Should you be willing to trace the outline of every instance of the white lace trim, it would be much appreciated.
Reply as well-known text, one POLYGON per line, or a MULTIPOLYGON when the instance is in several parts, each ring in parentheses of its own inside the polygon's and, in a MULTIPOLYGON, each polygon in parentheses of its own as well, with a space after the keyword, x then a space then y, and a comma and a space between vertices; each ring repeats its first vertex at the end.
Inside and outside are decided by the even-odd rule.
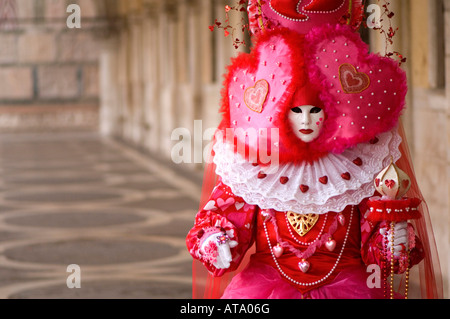
POLYGON ((398 148, 402 141, 396 129, 378 136, 379 142, 375 144, 363 143, 340 154, 330 154, 311 164, 284 164, 279 166, 276 171, 266 172, 267 176, 261 180, 258 176, 262 169, 247 162, 238 154, 234 153, 231 145, 221 142, 214 144, 216 172, 225 184, 229 186, 235 195, 243 198, 248 204, 257 205, 262 209, 273 209, 277 211, 291 211, 301 214, 324 214, 331 211, 341 212, 349 205, 357 205, 365 198, 372 196, 375 192, 374 179, 379 172, 390 163, 391 157, 396 161, 402 156, 398 148), (319 180, 323 176, 328 176, 328 184, 322 184, 319 180), (342 173, 350 173, 351 180, 342 179, 342 173), (301 184, 309 187, 308 191, 304 194, 300 188, 301 184), (280 177, 288 177, 289 181, 283 185, 280 181, 280 177), (355 165, 354 160, 359 158, 363 161, 361 166, 355 165))

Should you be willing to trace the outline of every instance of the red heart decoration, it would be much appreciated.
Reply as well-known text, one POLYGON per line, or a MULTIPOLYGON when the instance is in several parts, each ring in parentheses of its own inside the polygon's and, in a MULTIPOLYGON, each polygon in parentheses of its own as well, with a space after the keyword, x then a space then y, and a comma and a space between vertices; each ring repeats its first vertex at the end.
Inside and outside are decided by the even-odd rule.
POLYGON ((283 255, 284 251, 283 247, 279 244, 277 246, 273 247, 273 251, 275 256, 278 258, 279 258, 283 255))
POLYGON ((328 177, 326 176, 319 178, 320 183, 324 184, 325 186, 328 182, 328 177))
POLYGON ((396 183, 394 180, 387 180, 386 179, 385 184, 389 189, 393 189, 395 187, 396 183))
POLYGON ((263 179, 267 177, 267 176, 268 175, 263 172, 259 172, 258 177, 258 179, 263 179))
POLYGON ((302 261, 298 263, 298 266, 300 270, 304 273, 307 273, 310 268, 310 263, 308 261, 304 260, 302 260, 302 261))
POLYGON ((300 188, 300 190, 304 193, 308 192, 309 188, 309 186, 305 185, 301 185, 300 188))
POLYGON ((350 180, 351 178, 351 177, 350 173, 346 172, 347 173, 344 173, 340 176, 345 180, 350 180))
POLYGON ((261 113, 269 91, 269 83, 265 80, 260 80, 256 82, 255 86, 250 88, 246 89, 244 96, 244 101, 248 108, 254 112, 261 113))
POLYGON ((404 189, 408 188, 408 187, 410 183, 410 181, 408 180, 403 180, 402 183, 403 188, 406 188, 404 189))
POLYGON ((358 158, 353 161, 354 164, 358 166, 362 166, 363 163, 361 158, 358 157, 358 158))
POLYGON ((350 64, 346 63, 341 65, 339 69, 339 72, 341 85, 345 93, 352 94, 360 93, 366 90, 370 85, 370 79, 368 75, 364 73, 357 72, 354 66, 350 64))
POLYGON ((333 252, 335 249, 337 244, 336 241, 331 238, 325 243, 325 247, 331 252, 333 252))
POLYGON ((284 184, 288 183, 289 179, 288 177, 281 177, 280 179, 280 183, 284 185, 284 184))
POLYGON ((377 188, 380 184, 380 179, 377 178, 375 181, 376 186, 377 188))

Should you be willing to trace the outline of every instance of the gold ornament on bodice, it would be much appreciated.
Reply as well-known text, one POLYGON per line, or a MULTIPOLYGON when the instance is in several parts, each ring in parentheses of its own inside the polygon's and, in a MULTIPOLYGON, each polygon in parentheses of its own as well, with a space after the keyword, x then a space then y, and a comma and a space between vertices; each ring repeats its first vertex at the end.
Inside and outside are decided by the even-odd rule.
POLYGON ((297 233, 302 237, 306 235, 316 224, 319 219, 319 215, 315 214, 306 214, 308 215, 298 214, 291 211, 287 212, 287 217, 290 224, 297 233))

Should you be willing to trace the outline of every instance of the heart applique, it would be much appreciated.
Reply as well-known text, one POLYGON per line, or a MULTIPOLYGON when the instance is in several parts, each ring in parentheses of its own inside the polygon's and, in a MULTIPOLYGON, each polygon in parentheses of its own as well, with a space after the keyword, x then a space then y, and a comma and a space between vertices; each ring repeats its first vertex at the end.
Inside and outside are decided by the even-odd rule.
POLYGON ((212 211, 217 210, 217 207, 214 205, 216 204, 214 200, 209 201, 205 206, 204 209, 206 211, 212 211))
POLYGON ((324 103, 323 109, 326 115, 327 131, 316 140, 323 149, 336 153, 341 153, 345 150, 361 143, 367 143, 380 134, 390 131, 396 127, 405 104, 405 99, 407 91, 407 81, 406 74, 393 59, 370 53, 367 45, 362 40, 360 36, 353 31, 351 27, 343 25, 326 25, 316 29, 305 36, 305 45, 308 49, 305 64, 308 69, 308 73, 314 84, 322 86, 321 98, 324 103))
POLYGON ((370 232, 371 228, 369 222, 366 221, 361 227, 361 231, 364 232, 370 232))
POLYGON ((359 158, 357 158, 352 162, 357 166, 362 166, 363 164, 362 159, 358 157, 359 158))
POLYGON ((235 199, 230 197, 225 201, 221 198, 217 199, 217 204, 222 211, 224 211, 229 208, 229 207, 235 203, 235 199))
POLYGON ((238 211, 240 210, 244 207, 245 203, 244 202, 238 203, 240 202, 236 202, 235 205, 236 210, 238 211))
POLYGON ((304 273, 307 273, 309 271, 310 267, 310 263, 308 261, 304 260, 302 260, 302 261, 298 263, 298 266, 300 270, 304 273))
POLYGON ((328 177, 326 176, 322 176, 324 177, 319 178, 319 182, 325 185, 328 183, 328 177))
POLYGON ((389 189, 393 189, 395 187, 396 183, 394 180, 387 180, 386 179, 385 184, 389 189))
POLYGON ((278 244, 274 247, 273 248, 273 252, 275 256, 275 257, 279 258, 283 255, 284 251, 284 248, 279 244, 278 244))
POLYGON ((267 173, 266 175, 265 173, 261 171, 261 172, 258 173, 258 179, 263 179, 267 177, 267 173))
POLYGON ((403 180, 402 183, 403 188, 407 189, 409 187, 410 183, 410 181, 408 180, 403 180))
POLYGON ((254 112, 261 113, 263 109, 263 106, 267 98, 269 91, 269 83, 265 80, 260 80, 256 82, 254 87, 247 88, 244 94, 244 101, 248 108, 254 112))
POLYGON ((305 193, 309 191, 309 186, 305 185, 301 185, 300 188, 300 190, 303 192, 301 193, 305 193))
POLYGON ((325 247, 331 252, 333 252, 335 249, 337 244, 336 241, 331 238, 325 243, 325 247))
POLYGON ((346 94, 355 94, 360 93, 366 90, 370 85, 370 79, 368 75, 364 73, 357 72, 354 66, 350 64, 346 63, 340 66, 339 71, 339 76, 342 88, 346 94))

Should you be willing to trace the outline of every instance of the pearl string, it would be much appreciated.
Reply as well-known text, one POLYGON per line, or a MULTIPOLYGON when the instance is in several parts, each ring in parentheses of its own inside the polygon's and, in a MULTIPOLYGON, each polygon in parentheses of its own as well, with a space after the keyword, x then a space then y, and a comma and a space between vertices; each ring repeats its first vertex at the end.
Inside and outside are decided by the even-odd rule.
MULTIPOLYGON (((297 19, 288 17, 280 13, 274 9, 272 5, 272 1, 269 1, 269 5, 272 11, 274 12, 279 16, 288 20, 296 22, 304 22, 309 20, 311 18, 306 14, 305 13, 306 18, 304 19, 297 19)), ((305 11, 307 12, 315 14, 328 14, 337 12, 344 6, 345 2, 344 0, 341 5, 337 8, 333 10, 329 11, 305 11)), ((302 12, 300 12, 300 5, 301 1, 299 1, 296 11, 300 14, 305 14, 302 12)), ((308 5, 303 6, 303 11, 306 6, 307 6, 313 2, 312 0, 308 5)))
MULTIPOLYGON (((280 13, 273 8, 271 1, 269 1, 269 5, 272 11, 276 13, 279 16, 288 20, 292 21, 303 22, 309 20, 309 17, 305 15, 308 18, 304 19, 296 19, 288 17, 280 13)), ((299 9, 299 6, 297 6, 297 13, 303 14, 304 13, 300 13, 298 9, 299 9)))
POLYGON ((314 241, 308 243, 306 242, 302 242, 297 239, 292 232, 289 221, 288 220, 287 213, 285 214, 286 218, 286 222, 288 230, 291 236, 298 244, 303 245, 310 246, 316 243, 321 237, 326 225, 328 217, 328 214, 325 215, 325 219, 324 221, 321 229, 318 236, 317 237, 314 241))
POLYGON ((336 262, 328 274, 321 279, 310 283, 303 283, 295 280, 286 274, 282 269, 273 251, 273 247, 271 243, 267 228, 267 221, 263 223, 263 225, 270 252, 280 274, 293 283, 300 286, 312 286, 320 284, 326 280, 330 277, 337 267, 342 257, 347 242, 351 227, 354 211, 354 206, 352 206, 352 209, 347 230, 346 234, 344 239, 342 248, 336 262))

